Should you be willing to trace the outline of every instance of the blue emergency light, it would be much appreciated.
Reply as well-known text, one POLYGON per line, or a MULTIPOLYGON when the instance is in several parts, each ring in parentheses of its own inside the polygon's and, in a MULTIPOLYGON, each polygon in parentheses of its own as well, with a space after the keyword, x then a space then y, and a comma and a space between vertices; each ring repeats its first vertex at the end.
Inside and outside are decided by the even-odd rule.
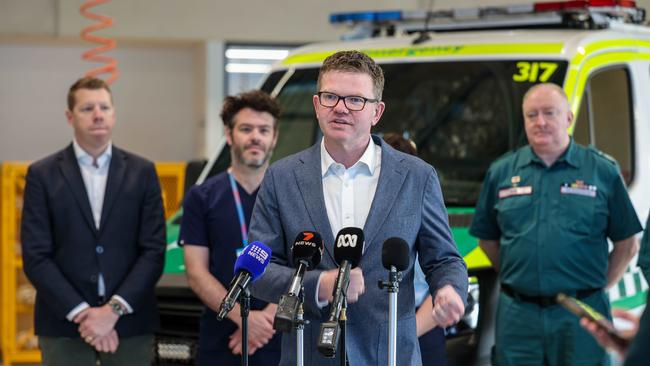
POLYGON ((333 13, 330 16, 330 23, 334 24, 339 23, 346 23, 351 22, 355 23, 364 22, 371 22, 369 23, 377 22, 396 21, 403 20, 402 11, 364 11, 362 12, 355 12, 333 13))

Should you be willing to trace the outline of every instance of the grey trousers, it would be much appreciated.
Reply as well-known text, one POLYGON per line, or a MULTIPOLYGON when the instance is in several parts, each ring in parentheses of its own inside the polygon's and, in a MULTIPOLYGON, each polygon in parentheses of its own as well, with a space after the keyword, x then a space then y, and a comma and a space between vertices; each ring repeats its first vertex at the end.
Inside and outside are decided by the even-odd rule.
POLYGON ((42 353, 42 366, 68 366, 72 365, 79 366, 150 366, 153 360, 154 350, 154 338, 152 334, 145 335, 119 339, 119 345, 116 352, 112 354, 96 351, 93 347, 86 343, 80 338, 46 337, 39 337, 39 347, 42 353))

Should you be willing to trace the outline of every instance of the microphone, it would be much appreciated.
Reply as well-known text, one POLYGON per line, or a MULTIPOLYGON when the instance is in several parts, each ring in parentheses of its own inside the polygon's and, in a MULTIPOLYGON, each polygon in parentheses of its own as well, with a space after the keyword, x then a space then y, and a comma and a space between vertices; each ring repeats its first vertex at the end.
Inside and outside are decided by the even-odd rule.
POLYGON ((402 278, 402 271, 408 268, 410 260, 409 255, 410 250, 408 245, 403 239, 396 237, 391 237, 384 242, 382 248, 382 264, 389 272, 389 277, 388 281, 379 280, 378 285, 380 289, 386 288, 389 294, 389 328, 388 351, 388 365, 396 365, 397 314, 397 294, 399 290, 399 283, 402 278))
POLYGON ((274 329, 284 332, 291 332, 293 328, 300 301, 299 297, 302 286, 304 271, 313 269, 320 263, 323 253, 323 244, 321 236, 317 232, 309 231, 304 231, 297 236, 292 247, 293 263, 296 270, 287 293, 281 296, 278 305, 274 320, 274 329))
POLYGON ((391 237, 385 241, 382 247, 382 263, 385 269, 390 271, 394 270, 400 272, 407 269, 410 261, 409 256, 409 248, 407 243, 403 239, 396 237, 391 237))
POLYGON ((270 260, 272 252, 270 248, 258 241, 251 243, 245 247, 241 255, 239 255, 235 262, 234 271, 235 276, 231 282, 229 290, 227 294, 220 305, 219 311, 217 317, 219 321, 223 320, 233 307, 239 297, 241 292, 247 289, 248 285, 258 279, 264 272, 270 260))
POLYGON ((335 261, 340 265, 338 275, 335 286, 333 290, 333 299, 330 310, 330 315, 327 322, 322 323, 318 343, 318 351, 326 357, 334 357, 339 336, 339 326, 338 321, 349 284, 349 278, 351 269, 357 267, 363 253, 364 245, 364 235, 362 229, 354 227, 348 227, 340 230, 336 237, 334 249, 334 253, 335 261))

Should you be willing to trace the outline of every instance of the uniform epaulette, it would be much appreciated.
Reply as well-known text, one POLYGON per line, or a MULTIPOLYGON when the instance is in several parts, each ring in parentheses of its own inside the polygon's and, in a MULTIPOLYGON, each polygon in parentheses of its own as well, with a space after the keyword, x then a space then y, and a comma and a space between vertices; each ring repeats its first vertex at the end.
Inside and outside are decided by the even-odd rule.
POLYGON ((608 154, 598 149, 594 146, 589 144, 588 149, 589 151, 618 167, 618 163, 615 158, 608 154))

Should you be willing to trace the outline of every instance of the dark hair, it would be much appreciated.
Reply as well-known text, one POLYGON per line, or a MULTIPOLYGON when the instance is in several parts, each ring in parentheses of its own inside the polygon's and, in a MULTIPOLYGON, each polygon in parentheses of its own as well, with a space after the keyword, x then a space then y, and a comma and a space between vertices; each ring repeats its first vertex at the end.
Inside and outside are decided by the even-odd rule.
POLYGON ((112 102, 112 94, 110 89, 108 85, 104 80, 94 77, 85 76, 79 79, 70 87, 68 93, 67 98, 67 102, 68 110, 72 111, 76 103, 75 94, 77 90, 82 89, 97 90, 102 89, 106 90, 109 94, 111 98, 111 104, 112 102))
POLYGON ((412 155, 417 156, 417 150, 415 144, 412 140, 407 139, 400 134, 391 132, 392 133, 387 133, 383 135, 384 141, 397 150, 412 155))
POLYGON ((225 126, 230 129, 234 128, 234 116, 240 111, 245 108, 250 108, 259 112, 267 112, 273 116, 274 120, 274 129, 277 130, 277 122, 281 112, 281 109, 278 103, 268 94, 259 90, 250 91, 241 93, 236 96, 229 96, 225 98, 222 110, 220 115, 225 126))
POLYGON ((321 85, 321 77, 327 72, 336 71, 364 73, 370 76, 373 82, 374 96, 376 99, 381 100, 384 86, 384 76, 383 71, 379 65, 377 65, 373 59, 364 53, 354 50, 340 51, 331 55, 325 59, 319 71, 318 82, 317 86, 319 92, 321 85))

